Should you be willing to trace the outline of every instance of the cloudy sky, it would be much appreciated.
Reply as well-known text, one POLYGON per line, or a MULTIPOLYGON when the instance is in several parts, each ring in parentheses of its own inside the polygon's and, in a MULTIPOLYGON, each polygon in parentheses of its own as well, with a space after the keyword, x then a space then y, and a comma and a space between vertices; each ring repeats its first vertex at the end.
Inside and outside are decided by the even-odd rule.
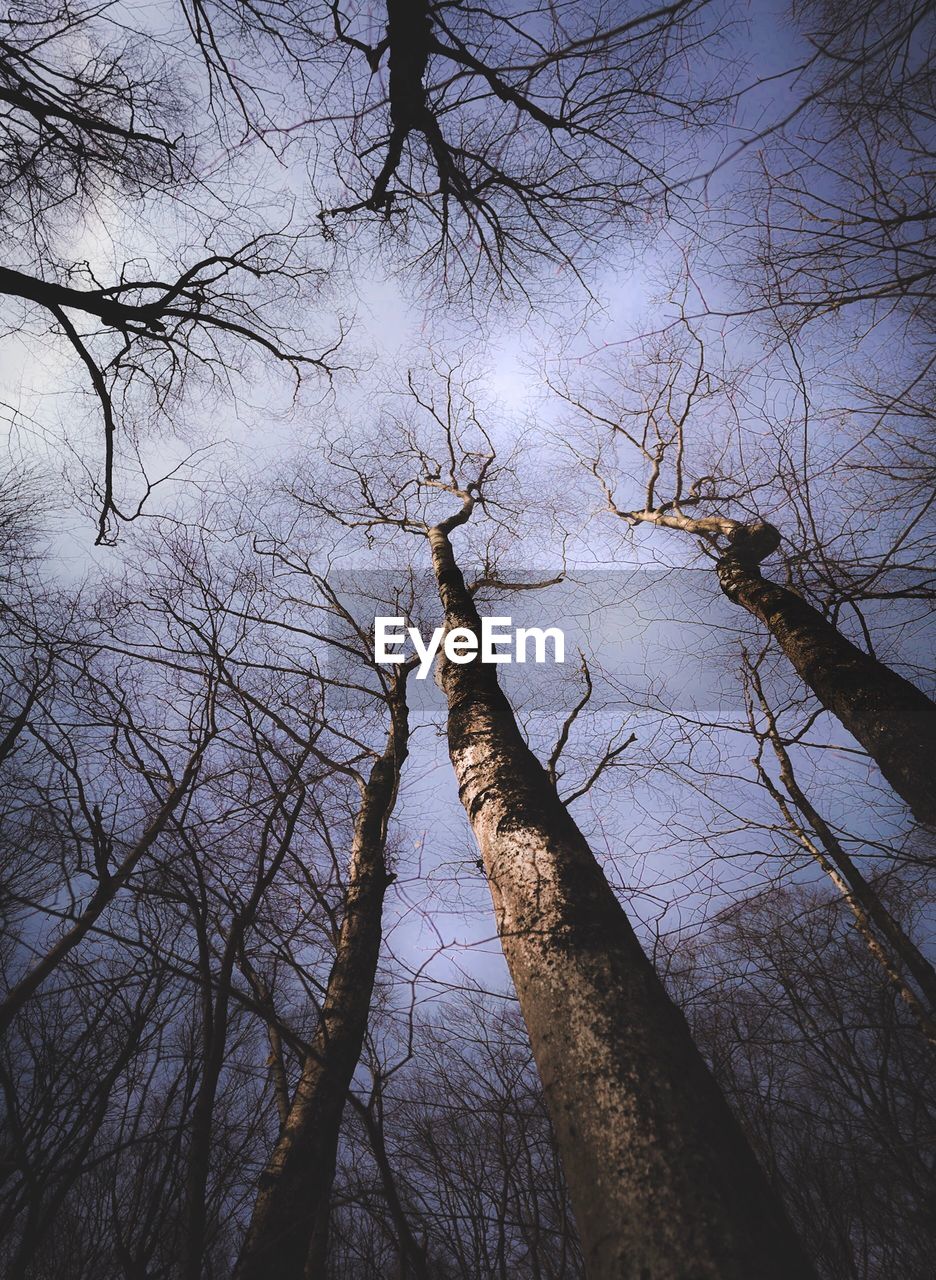
MULTIPOLYGON (((233 239, 245 228, 288 229, 300 237, 302 253, 323 272, 320 286, 286 317, 309 351, 321 351, 346 326, 331 378, 311 372, 300 389, 281 371, 249 358, 227 387, 190 384, 158 420, 147 415, 136 450, 124 447, 118 480, 130 507, 141 490, 140 464, 151 480, 182 467, 146 504, 150 516, 192 514, 206 501, 218 512, 232 493, 262 509, 281 478, 309 467, 323 445, 369 426, 380 396, 440 351, 484 374, 484 425, 500 449, 523 435, 528 484, 552 484, 559 495, 538 531, 528 522, 507 559, 552 571, 565 560, 571 582, 521 606, 532 620, 566 627, 570 662, 564 682, 527 676, 513 691, 535 741, 545 745, 579 695, 577 652, 587 653, 596 673, 595 705, 584 731, 593 740, 631 726, 639 739, 592 795, 578 801, 578 814, 615 883, 637 892, 635 914, 672 928, 706 898, 709 909, 746 879, 755 884, 771 841, 754 827, 715 869, 697 829, 730 831, 732 806, 757 811, 756 789, 678 788, 650 765, 680 756, 678 717, 723 725, 740 710, 736 663, 740 635, 751 632, 726 604, 688 543, 629 533, 602 513, 603 496, 582 477, 570 481, 567 408, 545 386, 545 376, 583 374, 602 383, 609 358, 627 354, 637 335, 663 330, 678 313, 673 288, 689 313, 731 311, 739 301, 731 276, 733 197, 757 150, 739 148, 784 115, 794 97, 799 50, 779 5, 735 6, 711 64, 737 85, 751 85, 734 114, 694 146, 693 171, 711 176, 686 188, 692 211, 664 226, 637 226, 604 243, 583 269, 587 291, 569 269, 544 273, 530 296, 439 302, 426 278, 394 269, 366 240, 336 249, 317 235, 316 209, 337 181, 310 125, 278 137, 238 141, 233 164, 212 166, 198 199, 159 197, 146 216, 118 196, 60 231, 62 253, 103 278, 136 256, 157 260, 198 239, 223 210, 222 235, 233 239), (678 920, 667 913, 677 893, 683 903, 678 920)), ((46 522, 55 557, 45 571, 69 583, 101 581, 138 552, 129 526, 116 548, 95 547, 87 481, 100 467, 100 412, 67 346, 39 315, 3 333, 0 384, 11 464, 37 467, 44 478, 46 522)), ((440 946, 456 948, 428 970, 443 976, 462 963, 489 980, 502 973, 484 886, 445 756, 440 695, 432 687, 418 694, 418 728, 396 826, 403 873, 395 886, 389 941, 405 965, 419 970, 440 946)), ((795 412, 796 391, 782 357, 765 355, 749 323, 707 322, 732 361, 754 365, 747 384, 748 430, 758 434, 758 403, 775 415, 795 412)), ((197 57, 183 44, 176 4, 125 5, 129 26, 146 24, 191 74, 189 89, 204 108, 197 57)), ((744 774, 750 743, 717 727, 707 733, 717 772, 744 774)), ((331 558, 344 570, 369 568, 369 549, 352 538, 331 558)), ((822 368, 827 348, 801 353, 809 372, 822 368)), ((290 95, 287 70, 266 90, 290 95)), ((846 752, 838 753, 843 776, 855 767, 846 752)), ((817 380, 814 407, 821 410, 824 391, 817 380)), ((639 480, 623 470, 622 491, 639 480)), ((887 819, 867 828, 882 838, 887 819)), ((498 613, 522 608, 497 602, 498 613)))

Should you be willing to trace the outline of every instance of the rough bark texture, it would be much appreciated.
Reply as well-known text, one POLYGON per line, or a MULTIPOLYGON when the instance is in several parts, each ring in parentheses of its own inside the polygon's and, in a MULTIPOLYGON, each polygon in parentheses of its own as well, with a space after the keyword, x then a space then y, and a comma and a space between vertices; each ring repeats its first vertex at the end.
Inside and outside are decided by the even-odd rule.
MULTIPOLYGON (((524 1015, 560 1151, 590 1280, 799 1280, 815 1275, 733 1116, 691 1038, 685 1020, 668 997, 587 844, 521 734, 491 665, 441 662, 440 679, 449 704, 449 747, 462 798, 481 851, 492 892, 499 934, 524 1015)), ((478 616, 451 551, 447 534, 459 517, 428 532, 447 627, 479 628, 478 616)))
POLYGON ((922 823, 936 823, 936 705, 917 687, 850 642, 811 605, 795 592, 762 577, 759 562, 779 544, 779 535, 772 525, 739 526, 730 550, 717 562, 719 581, 726 596, 763 622, 803 680, 877 763, 884 777, 922 823))
POLYGON ((407 752, 407 713, 404 681, 400 680, 391 703, 392 725, 383 754, 376 760, 363 791, 354 831, 344 917, 320 1018, 282 1132, 261 1178, 247 1237, 235 1273, 236 1280, 316 1280, 324 1275, 328 1207, 342 1115, 348 1090, 363 1046, 380 947, 382 907, 387 886, 391 881, 384 862, 387 825, 395 802, 400 771, 407 752))

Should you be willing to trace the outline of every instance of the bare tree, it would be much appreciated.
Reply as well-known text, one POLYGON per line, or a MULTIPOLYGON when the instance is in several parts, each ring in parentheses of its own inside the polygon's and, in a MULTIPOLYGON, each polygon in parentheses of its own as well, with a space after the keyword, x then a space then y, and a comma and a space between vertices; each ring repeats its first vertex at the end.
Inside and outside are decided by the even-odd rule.
MULTIPOLYGON (((482 663, 476 653, 462 664, 440 657, 437 677, 448 702, 448 751, 491 889, 499 937, 520 1001, 562 1157, 589 1276, 636 1275, 648 1267, 673 1277, 691 1267, 705 1275, 811 1275, 811 1268, 738 1128, 583 836, 521 733, 491 664, 482 663)), ((373 452, 367 443, 336 458, 338 474, 347 477, 336 493, 311 491, 305 501, 347 526, 374 532, 391 528, 426 541, 447 632, 482 634, 478 611, 454 554, 451 535, 469 522, 476 509, 497 511, 496 478, 504 469, 478 421, 476 407, 460 397, 451 374, 426 388, 411 381, 410 392, 429 432, 436 432, 435 450, 422 443, 417 425, 407 424, 408 449, 376 470, 366 465, 373 452), (457 509, 442 518, 431 513, 432 498, 443 493, 457 509)))
POLYGON ((758 776, 778 807, 792 832, 841 892, 871 953, 879 960, 888 978, 913 1010, 925 1035, 936 1045, 936 1024, 932 1018, 936 1005, 936 971, 881 900, 827 822, 811 802, 797 780, 789 752, 778 725, 778 719, 765 694, 757 664, 745 655, 745 679, 748 690, 748 720, 760 747, 755 762, 758 776), (770 776, 763 762, 763 747, 768 741, 775 757, 784 794, 770 776), (758 708, 765 727, 758 725, 758 708))
POLYGON ((95 1249, 113 1245, 131 1267, 158 1252, 165 1265, 196 1276, 236 1247, 224 1203, 237 1179, 225 1156, 240 1170, 266 1134, 231 1097, 242 1097, 244 1078, 256 1073, 260 1097, 266 1073, 253 1067, 267 1012, 237 981, 245 948, 268 964, 269 951, 302 951, 311 974, 321 954, 303 919, 291 928, 282 921, 284 896, 312 872, 306 819, 316 787, 333 772, 315 751, 321 724, 313 717, 300 744, 258 717, 262 650, 249 648, 249 634, 219 596, 225 576, 197 555, 198 539, 163 539, 161 554, 172 571, 157 572, 159 555, 96 600, 94 632, 56 634, 68 621, 51 613, 38 637, 52 658, 56 685, 37 699, 22 742, 14 746, 5 788, 7 830, 18 821, 22 860, 12 915, 21 934, 8 971, 15 977, 3 1011, 12 1049, 34 1040, 36 1078, 55 1067, 46 1019, 66 1018, 71 990, 99 992, 103 1003, 87 1015, 107 1026, 110 967, 121 975, 128 965, 153 978, 134 1035, 126 1031, 115 1005, 113 1043, 126 1033, 127 1052, 108 1064, 102 1094, 95 1093, 100 1072, 86 1057, 76 1060, 75 1098, 50 1099, 44 1110, 10 1071, 10 1115, 22 1115, 28 1136, 14 1142, 8 1230, 23 1268, 43 1245, 47 1202, 31 1177, 31 1166, 45 1168, 56 1206, 86 1193, 91 1171, 111 1180, 107 1196, 156 1197, 138 1221, 115 1211, 105 1226, 88 1230, 95 1249), (41 1149, 56 1126, 71 1124, 72 1105, 78 1154, 70 1166, 70 1148, 48 1158, 41 1149), (147 1168, 135 1166, 133 1156, 160 1139, 167 1147, 147 1168), (254 672, 252 703, 231 677, 254 672), (20 978, 25 949, 41 952, 39 960, 20 978), (177 757, 188 764, 172 786, 177 757), (176 1078, 160 1060, 179 1062, 176 1078))
POLYGON ((41 697, 18 713, 8 733, 26 731, 39 745, 49 771, 45 803, 56 802, 63 807, 65 845, 74 844, 77 854, 73 867, 63 873, 71 905, 61 912, 53 899, 46 908, 51 919, 59 918, 66 927, 42 946, 25 973, 11 985, 0 1004, 0 1029, 5 1029, 71 951, 86 938, 166 830, 176 810, 190 795, 204 756, 215 736, 213 683, 210 678, 189 711, 189 743, 181 764, 173 767, 165 744, 135 717, 119 684, 112 695, 100 674, 81 653, 69 676, 84 684, 85 695, 111 735, 115 757, 131 763, 143 783, 146 813, 128 825, 117 812, 106 816, 100 804, 92 800, 91 782, 84 772, 80 742, 70 732, 68 706, 45 705, 41 697))
POLYGON ((869 3, 855 22, 842 5, 823 0, 809 0, 792 6, 793 25, 809 52, 792 88, 793 111, 769 131, 751 187, 745 185, 748 213, 733 216, 747 248, 748 265, 744 275, 758 305, 796 332, 841 313, 864 314, 878 324, 892 319, 899 329, 932 335, 934 293, 931 244, 934 210, 932 121, 934 12, 928 0, 869 3))
POLYGON ((0 166, 7 196, 2 220, 22 233, 41 255, 49 250, 50 225, 67 212, 89 208, 113 186, 137 198, 193 178, 193 156, 183 124, 189 103, 155 42, 118 24, 93 6, 54 1, 31 9, 11 4, 0 21, 0 99, 5 107, 0 127, 3 157, 0 166))
MULTIPOLYGON (((695 1035, 791 1211, 822 1272, 832 1280, 926 1274, 933 1244, 927 1204, 932 1195, 933 1169, 927 1150, 933 1119, 931 1047, 919 1033, 909 1009, 889 984, 880 982, 880 968, 851 922, 849 910, 837 891, 812 885, 770 889, 725 907, 695 939, 679 935, 661 939, 660 960, 668 953, 668 983, 680 1000, 695 1035)), ((888 905, 906 929, 911 927, 916 892, 901 893, 896 885, 888 905)))
POLYGON ((717 39, 720 17, 708 0, 680 0, 660 6, 631 5, 624 11, 605 3, 510 5, 487 11, 462 3, 388 3, 379 7, 329 0, 313 6, 256 4, 236 7, 225 0, 183 0, 183 8, 208 66, 268 143, 294 146, 305 135, 318 156, 334 138, 324 180, 337 189, 336 202, 319 214, 326 233, 357 223, 383 225, 388 249, 398 244, 452 299, 468 287, 523 295, 535 288, 534 273, 549 264, 578 273, 588 248, 603 243, 613 222, 637 227, 636 211, 676 196, 676 186, 691 157, 685 144, 728 102, 716 59, 706 62, 705 49, 717 39), (249 39, 267 47, 267 62, 277 70, 289 64, 306 100, 279 112, 234 63, 231 41, 246 29, 249 39))
POLYGON ((252 352, 286 368, 295 379, 310 368, 327 369, 330 356, 308 351, 306 339, 283 322, 291 301, 310 281, 316 289, 324 273, 311 265, 306 237, 251 226, 234 204, 226 208, 222 186, 206 195, 190 137, 197 104, 178 89, 181 69, 167 66, 160 44, 144 29, 133 33, 98 8, 55 3, 30 13, 15 7, 0 22, 0 101, 5 105, 0 130, 7 145, 0 171, 8 197, 2 221, 22 247, 0 266, 0 293, 17 324, 36 315, 64 341, 96 403, 103 436, 102 467, 88 469, 88 482, 97 510, 98 542, 113 541, 119 523, 138 516, 157 482, 145 477, 142 495, 130 500, 120 494, 121 458, 133 454, 147 414, 157 416, 161 430, 185 375, 226 384, 240 356, 252 352), (95 229, 125 261, 102 280, 90 260, 75 255, 74 224, 95 229), (131 236, 109 232, 113 206, 132 208, 151 234, 142 252, 131 236), (179 234, 172 228, 169 206, 181 197, 195 208, 179 234))
POLYGON ((366 1146, 354 1125, 339 1170, 334 1259, 335 1276, 389 1274, 396 1262, 402 1280, 445 1276, 455 1280, 470 1280, 479 1275, 567 1280, 582 1276, 582 1261, 547 1112, 516 1001, 503 994, 491 997, 469 990, 448 996, 389 1041, 394 1049, 405 1034, 399 1058, 391 1064, 369 1055, 372 1084, 366 1104, 358 1101, 353 1113, 367 1134, 366 1146), (369 1228, 372 1222, 380 1234, 372 1241, 369 1228))
POLYGON ((759 103, 782 81, 783 106, 752 122, 735 80, 742 37, 734 10, 713 0, 472 5, 465 0, 171 0, 152 9, 44 0, 0 15, 3 340, 30 358, 10 423, 50 439, 46 407, 75 381, 89 390, 94 446, 73 419, 54 437, 93 503, 100 552, 61 541, 54 481, 15 465, 0 485, 0 1029, 0 1265, 19 1280, 250 1280, 277 1271, 294 1280, 606 1280, 923 1278, 931 1261, 933 967, 928 949, 930 832, 907 821, 885 781, 925 825, 936 821, 936 713, 926 692, 923 616, 933 599, 932 4, 795 0, 790 31, 811 45, 749 86, 759 103), (389 676, 372 654, 371 612, 435 620, 456 648, 496 600, 535 600, 604 552, 622 559, 686 567, 718 618, 694 649, 687 578, 674 574, 673 661, 719 676, 716 711, 668 686, 666 653, 611 669, 598 631, 578 664, 516 696, 506 671, 442 647, 428 690, 405 659, 389 676), (623 374, 576 329, 562 335, 581 372, 555 388, 575 405, 570 485, 557 484, 552 403, 525 432, 506 411, 489 430, 480 397, 446 362, 451 318, 525 314, 552 356, 558 336, 533 302, 589 288, 650 242, 640 280, 676 265, 681 290, 659 305, 623 374), (414 343, 432 320, 431 371, 388 393, 379 372, 334 381, 333 295, 370 307, 372 251, 405 298, 414 343), (263 435, 153 524, 138 520, 211 410, 219 433, 247 412, 263 435), (292 393, 310 369, 335 397, 279 465, 280 377, 292 393), (725 633, 770 637, 740 688, 725 633))
POLYGON ((346 894, 335 953, 314 1036, 305 1053, 300 1077, 283 1118, 280 1136, 262 1174, 248 1230, 236 1270, 239 1280, 268 1275, 272 1265, 286 1277, 309 1277, 325 1275, 330 1195, 345 1099, 363 1047, 380 948, 383 898, 394 877, 387 869, 385 853, 388 824, 394 807, 408 742, 406 680, 411 663, 392 682, 387 697, 390 725, 384 750, 376 758, 366 779, 356 774, 361 792, 349 860, 346 894))
POLYGON ((572 447, 603 490, 607 511, 630 526, 673 530, 691 538, 712 562, 723 594, 763 624, 802 680, 873 758, 887 780, 921 823, 936 821, 936 784, 928 764, 929 752, 936 748, 936 706, 920 688, 844 635, 802 591, 763 577, 761 563, 780 549, 783 539, 778 527, 758 513, 758 507, 783 502, 784 489, 750 471, 746 457, 731 454, 732 404, 716 371, 708 367, 704 341, 689 327, 684 333, 665 337, 644 354, 646 369, 636 374, 637 402, 599 392, 594 398, 560 387, 560 392, 599 432, 596 443, 572 447), (626 508, 615 495, 614 455, 618 447, 640 460, 645 476, 642 505, 626 508), (728 429, 713 441, 702 434, 704 425, 724 431, 717 410, 728 403, 728 429), (695 455, 715 452, 699 465, 695 455))

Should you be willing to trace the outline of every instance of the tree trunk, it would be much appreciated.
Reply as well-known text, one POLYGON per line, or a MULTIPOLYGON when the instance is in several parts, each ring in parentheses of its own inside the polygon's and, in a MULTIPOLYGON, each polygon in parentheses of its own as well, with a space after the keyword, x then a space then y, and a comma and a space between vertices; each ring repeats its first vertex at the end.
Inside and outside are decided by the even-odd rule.
POLYGON ((767 721, 766 733, 779 766, 780 778, 792 802, 820 841, 821 850, 796 820, 786 800, 758 759, 755 763, 762 781, 782 813, 789 827, 842 893, 866 944, 917 1018, 925 1035, 936 1044, 936 970, 880 899, 876 889, 866 879, 828 824, 799 785, 791 759, 779 731, 774 713, 765 696, 758 671, 749 665, 749 680, 767 721), (925 1005, 908 985, 900 969, 910 974, 925 999, 925 1005), (896 968, 874 932, 875 927, 893 950, 896 968))
POLYGON ((382 907, 387 885, 392 881, 385 864, 386 830, 396 797, 400 772, 407 753, 408 726, 404 676, 398 681, 391 696, 391 727, 383 754, 377 760, 364 787, 355 825, 344 916, 320 1018, 283 1129, 261 1178, 249 1228, 235 1273, 236 1280, 320 1280, 324 1273, 323 1257, 328 1207, 345 1100, 363 1045, 380 948, 382 907))
POLYGON ((723 593, 764 623, 802 679, 877 763, 883 775, 921 823, 936 823, 936 704, 917 687, 847 640, 821 613, 795 592, 762 577, 759 562, 779 544, 779 534, 770 524, 740 525, 728 553, 719 559, 717 569, 723 593))
MULTIPOLYGON (((814 1274, 782 1209, 692 1039, 683 1016, 671 1002, 587 844, 521 734, 492 667, 476 661, 458 666, 442 659, 439 676, 449 704, 449 749, 464 805, 479 844, 491 888, 498 929, 529 1033, 563 1163, 590 1280, 801 1280, 814 1274)), ((453 556, 447 534, 465 515, 429 530, 433 564, 447 627, 479 628, 478 614, 453 556)))
MULTIPOLYGON (((200 975, 202 1006, 202 1047, 201 1074, 190 1121, 190 1146, 182 1230, 180 1280, 199 1280, 203 1268, 205 1239, 208 1219, 206 1198, 211 1161, 214 1111, 227 1043, 229 993, 236 942, 233 938, 228 941, 218 977, 218 998, 214 1001, 207 939, 200 941, 200 975)), ((231 932, 239 928, 236 922, 231 932)))
MULTIPOLYGON (((273 882, 290 846, 305 798, 304 785, 299 791, 291 811, 286 812, 286 821, 274 855, 266 862, 267 841, 278 813, 285 811, 285 800, 274 807, 267 816, 255 883, 243 909, 231 921, 217 974, 212 975, 207 902, 195 903, 193 913, 199 945, 199 965, 202 1007, 202 1049, 201 1074, 191 1118, 189 1156, 181 1249, 180 1280, 198 1280, 202 1276, 208 1219, 207 1197, 214 1129, 214 1114, 218 1088, 224 1066, 228 1032, 231 983, 235 962, 266 891, 273 882)), ((292 772, 295 779, 306 759, 304 754, 292 772)))
POLYGON ((400 1280, 430 1280, 426 1248, 419 1244, 410 1226, 396 1182, 384 1139, 383 1125, 370 1108, 353 1098, 354 1107, 367 1133, 372 1154, 380 1175, 383 1192, 397 1238, 400 1280))

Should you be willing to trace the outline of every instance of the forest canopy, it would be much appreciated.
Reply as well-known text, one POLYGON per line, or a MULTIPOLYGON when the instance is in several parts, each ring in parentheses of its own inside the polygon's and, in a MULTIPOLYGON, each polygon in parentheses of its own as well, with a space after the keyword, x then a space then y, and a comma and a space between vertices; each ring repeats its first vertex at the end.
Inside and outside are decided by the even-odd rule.
POLYGON ((936 1021, 933 884, 936 813, 934 285, 936 8, 929 0, 803 0, 746 6, 718 0, 471 3, 467 0, 32 0, 0 12, 0 417, 0 914, 0 1260, 12 1280, 351 1280, 921 1280, 932 1272, 936 1021))

